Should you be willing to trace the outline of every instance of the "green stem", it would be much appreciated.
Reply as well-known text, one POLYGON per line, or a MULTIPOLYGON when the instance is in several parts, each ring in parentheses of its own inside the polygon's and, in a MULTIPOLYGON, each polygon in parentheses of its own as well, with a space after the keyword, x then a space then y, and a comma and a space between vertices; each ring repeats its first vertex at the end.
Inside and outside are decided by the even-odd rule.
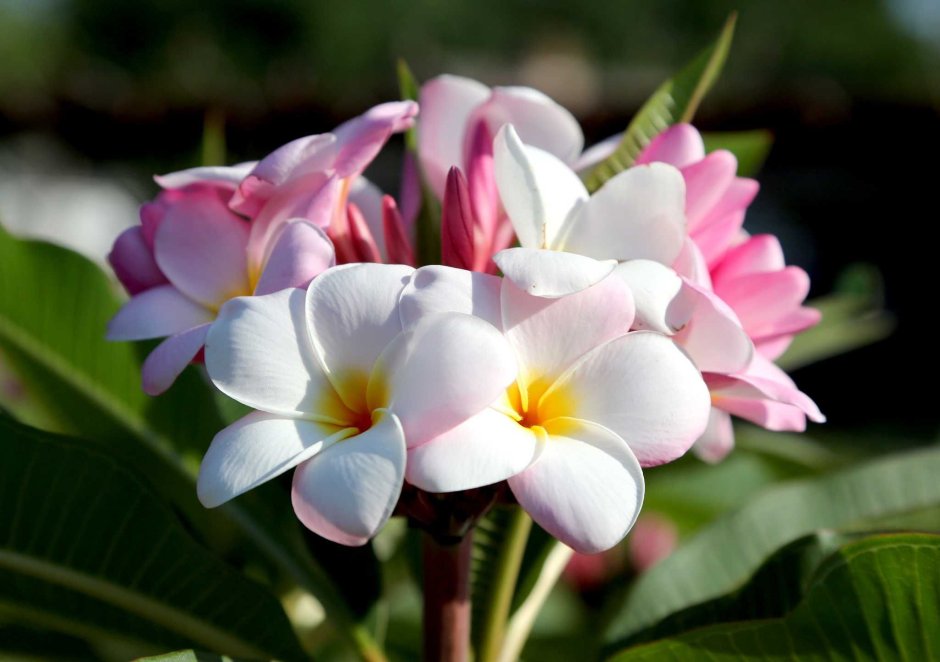
POLYGON ((517 507, 512 515, 507 534, 501 550, 494 580, 494 588, 490 593, 488 603, 483 611, 485 617, 482 626, 481 643, 477 658, 478 662, 495 662, 499 659, 517 581, 526 545, 533 521, 522 508, 517 507))

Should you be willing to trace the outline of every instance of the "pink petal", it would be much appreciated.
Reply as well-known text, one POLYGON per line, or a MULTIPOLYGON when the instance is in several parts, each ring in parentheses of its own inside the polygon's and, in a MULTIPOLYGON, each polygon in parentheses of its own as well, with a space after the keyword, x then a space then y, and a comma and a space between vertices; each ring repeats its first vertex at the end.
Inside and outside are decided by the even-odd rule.
POLYGON ((416 163, 416 159, 410 151, 406 151, 403 158, 402 175, 399 197, 401 204, 401 214, 404 225, 409 228, 413 226, 423 203, 421 197, 422 195, 420 177, 416 163))
POLYGON ((391 514, 398 500, 404 480, 406 453, 403 432, 395 416, 387 412, 375 412, 372 427, 363 433, 330 446, 299 466, 294 473, 291 496, 295 514, 308 529, 334 542, 352 546, 363 545, 381 529, 391 514))
POLYGON ((690 232, 696 230, 702 220, 714 209, 734 180, 737 168, 737 160, 729 151, 719 150, 709 154, 705 158, 682 169, 682 174, 686 183, 686 212, 690 232))
POLYGON ((347 218, 351 248, 356 257, 355 262, 366 262, 379 263, 383 262, 380 250, 361 211, 355 204, 349 203, 347 207, 347 218))
POLYGON ((732 309, 714 293, 686 282, 684 286, 686 293, 694 303, 694 307, 691 318, 684 328, 675 334, 673 338, 689 355, 701 372, 732 373, 744 370, 749 364, 753 356, 754 348, 751 339, 732 309))
POLYGON ((381 262, 387 262, 387 256, 384 250, 385 244, 383 222, 383 193, 376 185, 363 176, 355 176, 349 182, 347 202, 356 206, 360 212, 370 235, 374 240, 381 262))
POLYGON ((293 220, 284 225, 276 241, 255 288, 255 295, 262 295, 288 288, 305 288, 313 278, 336 263, 332 244, 322 230, 304 220, 293 220))
POLYGON ((740 232, 746 210, 758 192, 759 188, 756 180, 734 177, 718 201, 701 217, 695 219, 689 218, 689 232, 700 248, 711 267, 731 247, 735 244, 740 232))
POLYGON ((107 258, 115 273, 130 295, 135 295, 147 289, 168 283, 155 261, 151 249, 147 246, 140 227, 131 227, 122 232, 115 241, 111 251, 107 258))
POLYGON ((196 184, 208 184, 233 193, 238 185, 251 171, 257 164, 252 161, 231 166, 211 166, 197 167, 155 176, 154 180, 164 189, 181 189, 196 184))
POLYGON ((734 447, 734 431, 730 415, 716 407, 712 407, 707 427, 701 437, 693 444, 692 451, 705 462, 716 463, 724 459, 734 447))
POLYGON ((517 474, 530 465, 535 458, 539 447, 535 434, 501 412, 488 408, 426 443, 409 450, 406 472, 406 481, 419 488, 431 492, 450 492, 471 489, 500 482, 517 474))
POLYGON ((657 135, 638 156, 636 164, 644 164, 657 161, 667 163, 679 168, 683 168, 700 161, 705 158, 704 144, 698 131, 691 124, 676 124, 657 135))
POLYGON ((384 196, 382 209, 383 215, 383 234, 385 238, 386 248, 389 264, 403 264, 415 267, 415 260, 412 248, 401 216, 394 200, 391 196, 384 196))
POLYGON ((167 338, 149 354, 142 367, 142 384, 144 392, 152 396, 159 395, 168 389, 187 366, 196 356, 203 347, 210 325, 204 324, 181 332, 167 338))
POLYGON ((491 250, 498 223, 503 215, 495 178, 493 159, 493 136, 484 122, 478 122, 472 134, 467 162, 467 171, 468 185, 473 215, 481 236, 482 244, 479 248, 491 250))
POLYGON ((640 466, 628 445, 609 429, 582 420, 567 419, 555 421, 545 429, 540 456, 526 470, 509 479, 509 485, 520 504, 539 525, 562 542, 582 553, 596 553, 611 548, 626 536, 636 520, 644 495, 644 480, 640 466))
POLYGON ((247 271, 246 249, 249 230, 247 223, 230 212, 217 197, 208 195, 193 195, 181 200, 171 207, 156 233, 155 242, 155 260, 172 284, 189 297, 209 307, 217 307, 230 298, 250 292, 247 271))
POLYGON ((718 287, 724 281, 760 272, 779 271, 786 267, 783 251, 779 241, 775 236, 767 234, 752 236, 742 243, 728 250, 715 265, 713 271, 713 279, 718 287))
POLYGON ((111 340, 137 340, 169 336, 212 321, 214 316, 211 311, 187 298, 170 284, 149 289, 131 298, 108 323, 107 338, 111 340))
POLYGON ((443 201, 441 223, 442 265, 471 270, 474 264, 474 226, 476 225, 471 206, 470 196, 466 180, 460 171, 456 166, 451 168, 448 174, 443 201))
POLYGON ((797 267, 788 267, 780 271, 759 273, 724 281, 715 292, 734 309, 748 333, 755 341, 793 333, 805 329, 817 319, 812 314, 791 316, 792 312, 799 309, 809 290, 809 278, 803 270, 797 267))
POLYGON ((280 147, 260 161, 240 184, 231 201, 230 205, 234 210, 253 218, 260 209, 274 194, 277 189, 294 180, 313 173, 320 172, 332 167, 338 151, 337 137, 329 132, 296 139, 280 147))
POLYGON ((373 107, 361 115, 346 122, 334 130, 337 140, 338 152, 334 166, 338 175, 342 177, 349 177, 363 172, 381 150, 392 134, 403 131, 411 127, 418 112, 418 104, 412 101, 395 101, 381 104, 373 107))
POLYGON ((447 173, 452 166, 464 167, 464 143, 470 117, 474 109, 485 101, 490 95, 489 87, 470 79, 449 75, 442 75, 428 81, 421 87, 419 101, 421 112, 418 129, 419 154, 425 177, 431 189, 439 199, 443 198, 447 173))

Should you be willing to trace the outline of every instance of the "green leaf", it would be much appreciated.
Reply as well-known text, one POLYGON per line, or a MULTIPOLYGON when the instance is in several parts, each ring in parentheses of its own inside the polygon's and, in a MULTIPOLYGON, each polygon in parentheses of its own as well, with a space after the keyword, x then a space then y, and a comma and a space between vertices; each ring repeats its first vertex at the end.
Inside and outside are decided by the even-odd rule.
POLYGON ((670 126, 677 123, 690 122, 702 100, 718 78, 727 57, 733 36, 737 13, 732 13, 727 20, 717 40, 672 78, 664 82, 638 111, 628 126, 621 141, 613 153, 590 172, 586 179, 586 185, 589 191, 596 191, 610 178, 633 165, 638 156, 654 137, 670 126))
POLYGON ((228 656, 223 656, 212 653, 207 653, 191 650, 182 650, 169 653, 141 658, 138 658, 138 662, 239 662, 228 656))
POLYGON ((5 505, 0 512, 0 614, 8 619, 92 639, 105 635, 140 644, 141 650, 190 644, 245 657, 295 659, 305 657, 278 602, 265 588, 243 577, 195 542, 146 481, 89 442, 51 435, 0 417, 0 501, 5 505))
POLYGON ((808 306, 818 309, 823 314, 820 323, 796 336, 787 351, 777 362, 784 369, 788 371, 860 348, 884 339, 892 333, 895 327, 894 317, 883 310, 883 300, 881 276, 877 269, 869 265, 853 265, 842 274, 833 294, 808 302, 808 306))
POLYGON ((821 528, 847 529, 874 520, 912 512, 940 504, 940 481, 935 480, 940 468, 940 446, 896 455, 811 479, 769 488, 750 498, 742 508, 722 516, 637 580, 623 605, 615 613, 605 635, 606 642, 615 645, 674 612, 728 593, 743 582, 778 547, 821 528))
POLYGON ((109 280, 95 265, 78 254, 47 243, 16 240, 0 227, 0 349, 35 397, 57 418, 55 429, 109 444, 111 451, 140 470, 209 540, 244 555, 246 545, 318 598, 343 634, 352 639, 364 655, 375 655, 374 645, 352 614, 329 575, 312 560, 304 547, 299 524, 292 515, 288 496, 272 482, 217 509, 205 510, 196 498, 195 483, 199 462, 212 437, 223 427, 212 392, 195 369, 188 368, 169 391, 157 399, 141 392, 139 348, 129 343, 114 343, 104 340, 105 326, 120 305, 109 280))
MULTIPOLYGON (((420 89, 418 82, 404 58, 400 58, 397 63, 397 75, 398 79, 400 96, 402 100, 418 101, 420 89)), ((417 153, 417 132, 414 126, 405 131, 406 148, 413 153, 417 153)))
POLYGON ((631 662, 635 660, 772 659, 828 660, 835 659, 925 660, 940 659, 940 640, 935 636, 940 629, 940 536, 928 534, 898 534, 871 537, 845 545, 817 568, 799 604, 788 615, 767 620, 728 623, 697 629, 687 633, 624 651, 612 658, 620 662, 631 662))
POLYGON ((743 177, 752 177, 756 175, 762 166, 770 152, 773 142, 773 135, 769 130, 757 130, 730 132, 708 132, 702 134, 706 153, 718 150, 727 150, 735 156, 738 162, 737 175, 743 177))
POLYGON ((225 115, 223 110, 219 108, 210 108, 205 111, 201 148, 201 161, 203 166, 220 166, 226 164, 226 152, 225 115))

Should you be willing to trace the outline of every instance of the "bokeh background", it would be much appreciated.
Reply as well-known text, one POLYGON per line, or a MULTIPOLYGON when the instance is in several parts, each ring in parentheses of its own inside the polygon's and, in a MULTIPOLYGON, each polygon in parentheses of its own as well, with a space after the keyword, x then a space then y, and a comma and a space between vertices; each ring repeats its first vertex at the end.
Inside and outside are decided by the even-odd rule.
MULTIPOLYGON (((156 192, 150 175, 199 164, 205 125, 224 126, 228 161, 255 159, 294 137, 325 131, 377 102, 398 97, 394 63, 403 56, 420 80, 446 71, 471 76, 490 84, 521 84, 541 88, 581 119, 589 144, 620 130, 653 89, 713 38, 732 9, 740 10, 737 35, 724 75, 699 112, 696 124, 707 130, 770 129, 776 141, 759 177, 763 188, 745 223, 748 230, 779 233, 790 260, 811 272, 814 297, 833 290, 851 265, 873 265, 865 274, 896 321, 896 331, 887 341, 796 371, 796 382, 822 406, 838 434, 888 446, 935 438, 937 429, 934 300, 937 166, 933 158, 940 145, 940 2, 933 0, 816 0, 812 2, 668 0, 657 2, 475 0, 471 2, 358 0, 340 2, 309 0, 0 0, 0 219, 15 231, 67 243, 101 261, 116 232, 136 221, 136 206, 156 192)), ((367 173, 388 191, 396 191, 398 154, 395 146, 367 173)))

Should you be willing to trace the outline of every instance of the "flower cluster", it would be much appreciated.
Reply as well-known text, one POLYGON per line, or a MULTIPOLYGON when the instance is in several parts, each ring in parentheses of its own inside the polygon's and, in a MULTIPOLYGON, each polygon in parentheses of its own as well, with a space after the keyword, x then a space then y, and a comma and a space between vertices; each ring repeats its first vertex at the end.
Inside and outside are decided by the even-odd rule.
POLYGON ((732 447, 731 414, 774 430, 799 430, 824 417, 774 363, 795 334, 817 322, 818 313, 802 306, 809 287, 805 272, 785 265, 779 243, 771 235, 750 236, 741 228, 746 209, 758 191, 755 181, 738 177, 736 159, 725 150, 706 154, 700 134, 690 125, 675 125, 656 137, 629 167, 590 195, 579 175, 607 156, 617 139, 584 151, 582 130, 571 114, 543 94, 525 87, 488 88, 465 78, 444 75, 423 85, 418 102, 385 103, 327 133, 293 140, 260 161, 228 168, 200 168, 159 177, 162 193, 141 209, 141 224, 118 237, 109 260, 132 297, 109 325, 109 338, 121 340, 167 337, 143 364, 143 387, 151 395, 167 389, 188 363, 202 361, 220 391, 256 410, 217 434, 203 459, 198 482, 199 499, 211 508, 293 468, 292 501, 296 515, 310 530, 342 544, 361 545, 375 535, 395 510, 405 486, 429 493, 456 493, 501 483, 541 527, 580 552, 602 551, 622 540, 637 518, 644 492, 642 468, 673 461, 691 449, 715 462, 732 447), (393 133, 417 128, 417 151, 406 158, 400 201, 384 195, 361 175, 393 133), (416 265, 413 241, 422 185, 441 201, 441 264, 416 265))

